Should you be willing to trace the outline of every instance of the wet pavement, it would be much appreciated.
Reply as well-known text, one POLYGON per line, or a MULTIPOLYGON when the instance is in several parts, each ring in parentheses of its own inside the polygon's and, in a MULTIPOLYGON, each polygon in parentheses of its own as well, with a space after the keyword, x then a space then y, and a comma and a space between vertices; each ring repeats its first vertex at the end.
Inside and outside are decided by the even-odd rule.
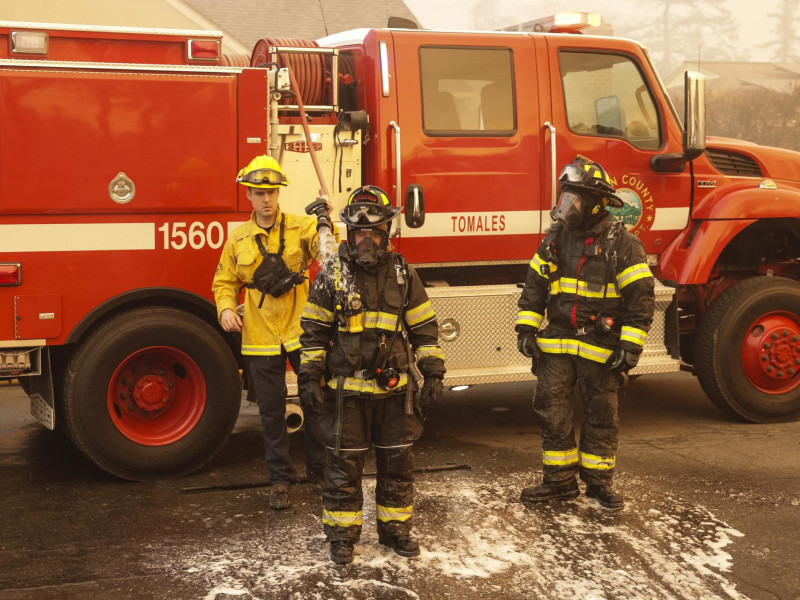
MULTIPOLYGON (((122 482, 97 470, 58 435, 41 428, 28 414, 27 400, 17 386, 0 386, 0 600, 73 598, 200 599, 396 599, 573 598, 600 599, 705 598, 800 599, 800 423, 754 425, 732 421, 712 406, 689 374, 639 377, 620 394, 621 439, 618 455, 618 486, 628 499, 624 511, 611 513, 583 495, 575 501, 529 508, 517 502, 522 487, 539 481, 540 438, 529 407, 533 383, 481 386, 462 392, 447 392, 416 448, 417 483, 414 526, 424 550, 419 558, 405 560, 377 544, 372 478, 365 478, 364 532, 353 564, 340 568, 329 562, 320 519, 319 488, 308 483, 293 487, 291 509, 279 512, 269 510, 257 409, 247 404, 228 445, 205 469, 178 480, 138 483, 122 482)), ((297 467, 302 471, 302 440, 296 433, 291 444, 297 467)))

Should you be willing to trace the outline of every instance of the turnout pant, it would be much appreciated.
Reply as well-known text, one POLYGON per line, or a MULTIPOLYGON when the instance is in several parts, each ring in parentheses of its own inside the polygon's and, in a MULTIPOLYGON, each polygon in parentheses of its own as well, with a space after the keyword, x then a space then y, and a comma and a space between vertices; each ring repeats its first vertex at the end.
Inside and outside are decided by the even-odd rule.
POLYGON ((544 353, 540 359, 537 374, 537 384, 533 404, 535 417, 542 430, 543 444, 543 480, 548 483, 559 483, 567 481, 579 473, 581 479, 588 484, 601 485, 610 485, 613 479, 619 430, 617 380, 605 364, 570 355, 544 353), (570 402, 576 382, 583 402, 584 414, 579 447, 575 445, 574 417, 570 402))
MULTIPOLYGON (((249 372, 254 385, 261 419, 265 446, 265 455, 270 483, 294 483, 298 478, 290 458, 289 442, 285 417, 287 393, 286 380, 286 365, 287 357, 296 373, 299 368, 300 359, 299 350, 287 353, 284 349, 281 355, 269 356, 246 356, 249 372)), ((324 470, 325 456, 324 446, 310 433, 314 428, 308 421, 314 418, 314 414, 303 414, 306 421, 305 442, 307 473, 320 473, 324 470)))
POLYGON ((337 418, 336 394, 329 394, 325 413, 321 414, 319 424, 328 451, 324 484, 322 489, 324 530, 330 541, 358 541, 361 532, 363 517, 362 475, 366 456, 370 449, 370 443, 374 446, 377 470, 376 495, 376 514, 379 537, 405 535, 410 532, 413 503, 413 460, 412 445, 422 432, 422 419, 418 408, 410 415, 405 414, 405 390, 400 393, 346 397, 342 400, 341 420, 337 418), (336 453, 337 431, 340 450, 336 453))

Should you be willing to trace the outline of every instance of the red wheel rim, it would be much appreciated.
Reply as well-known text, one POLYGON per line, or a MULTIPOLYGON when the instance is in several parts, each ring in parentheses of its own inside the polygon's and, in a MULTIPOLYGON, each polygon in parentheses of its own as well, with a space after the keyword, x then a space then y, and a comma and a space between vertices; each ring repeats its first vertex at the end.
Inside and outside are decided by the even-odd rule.
POLYGON ((107 401, 109 414, 116 428, 129 440, 146 446, 161 446, 176 442, 184 437, 196 426, 204 411, 206 400, 206 387, 204 378, 197 364, 186 354, 174 348, 160 346, 142 349, 130 355, 122 361, 112 376, 108 386, 107 401))
POLYGON ((764 315, 758 319, 749 327, 743 343, 741 355, 744 372, 753 386, 765 393, 776 395, 787 393, 800 385, 800 322, 795 314, 779 312, 772 312, 764 315))

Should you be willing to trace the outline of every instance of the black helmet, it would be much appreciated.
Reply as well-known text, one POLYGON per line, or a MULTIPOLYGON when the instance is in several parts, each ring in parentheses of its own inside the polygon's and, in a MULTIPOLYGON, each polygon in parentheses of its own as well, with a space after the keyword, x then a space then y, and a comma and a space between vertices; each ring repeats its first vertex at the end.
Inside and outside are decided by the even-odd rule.
POLYGON ((579 154, 576 159, 564 167, 558 178, 559 186, 565 188, 573 188, 577 191, 590 191, 597 201, 605 206, 620 208, 624 206, 623 200, 617 195, 610 178, 602 166, 579 154))
POLYGON ((370 229, 391 221, 400 212, 400 208, 392 207, 387 193, 377 186, 365 185, 354 190, 351 194, 346 205, 340 212, 340 218, 348 228, 370 229))

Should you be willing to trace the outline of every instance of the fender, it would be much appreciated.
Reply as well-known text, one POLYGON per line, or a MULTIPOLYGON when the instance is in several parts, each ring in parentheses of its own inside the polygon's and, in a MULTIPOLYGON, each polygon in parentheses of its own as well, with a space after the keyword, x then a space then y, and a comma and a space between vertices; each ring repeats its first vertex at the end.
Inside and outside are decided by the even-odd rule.
POLYGON ((207 321, 214 326, 218 326, 217 322, 215 305, 207 299, 191 292, 175 288, 158 287, 160 288, 145 288, 129 291, 109 299, 94 309, 83 318, 70 333, 65 342, 66 344, 78 342, 94 325, 109 314, 120 312, 125 309, 147 305, 165 305, 180 308, 191 309, 195 315, 207 321))
POLYGON ((660 278, 675 281, 681 285, 707 283, 711 271, 719 256, 732 239, 743 230, 759 219, 738 219, 740 220, 710 221, 693 221, 662 253, 660 261, 660 278))
MULTIPOLYGON (((751 181, 717 190, 706 196, 697 204, 692 212, 692 218, 697 220, 740 219, 800 218, 800 191, 795 187, 785 187, 774 189, 755 187, 751 181)), ((785 182, 780 182, 781 187, 789 184, 785 182)))

